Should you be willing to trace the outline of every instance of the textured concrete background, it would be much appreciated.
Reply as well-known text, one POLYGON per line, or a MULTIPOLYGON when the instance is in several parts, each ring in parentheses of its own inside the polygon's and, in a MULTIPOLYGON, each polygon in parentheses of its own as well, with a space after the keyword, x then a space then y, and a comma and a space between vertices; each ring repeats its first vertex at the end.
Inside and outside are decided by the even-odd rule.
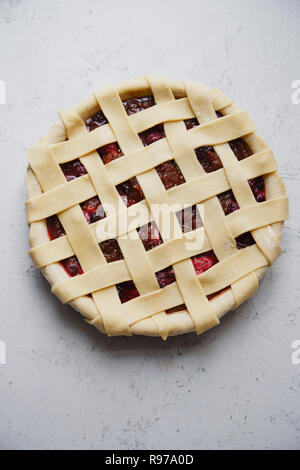
POLYGON ((300 255, 299 232, 299 127, 300 105, 291 104, 292 82, 300 77, 299 58, 300 0, 210 0, 120 1, 84 0, 0 0, 0 77, 7 85, 7 105, 0 105, 1 211, 0 254, 1 317, 0 338, 7 345, 7 365, 0 368, 0 449, 110 448, 115 449, 168 448, 173 449, 300 448, 300 365, 293 365, 291 343, 300 337, 299 267, 300 255), (34 270, 27 255, 28 237, 23 204, 27 197, 24 185, 26 163, 25 152, 47 130, 50 123, 56 119, 56 110, 69 106, 99 85, 131 78, 146 73, 163 73, 173 79, 199 80, 211 86, 218 86, 251 114, 261 135, 274 149, 291 201, 291 219, 286 223, 283 239, 283 255, 268 273, 255 296, 223 320, 221 325, 199 338, 193 334, 170 339, 165 343, 158 339, 136 337, 108 339, 84 324, 79 315, 56 300, 39 273, 34 270))

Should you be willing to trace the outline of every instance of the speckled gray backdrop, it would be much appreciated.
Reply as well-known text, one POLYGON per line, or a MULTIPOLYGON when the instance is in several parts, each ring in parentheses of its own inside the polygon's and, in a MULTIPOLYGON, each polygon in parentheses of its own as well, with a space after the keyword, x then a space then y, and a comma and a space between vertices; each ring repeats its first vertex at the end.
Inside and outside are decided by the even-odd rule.
POLYGON ((0 369, 0 449, 92 449, 101 448, 124 449, 159 448, 182 449, 300 448, 300 365, 293 365, 291 343, 300 337, 299 269, 300 259, 299 228, 299 128, 300 104, 291 104, 292 82, 300 78, 299 60, 300 2, 296 0, 166 0, 162 1, 70 0, 0 0, 0 79, 5 81, 7 89, 7 105, 0 105, 1 213, 0 249, 1 262, 0 275, 1 297, 0 341, 6 341, 8 363, 0 369), (56 110, 68 107, 98 86, 145 74, 162 73, 173 79, 199 80, 211 86, 219 87, 252 115, 260 134, 274 148, 291 201, 291 219, 286 223, 283 239, 283 254, 262 282, 258 293, 235 312, 227 316, 220 326, 198 338, 193 334, 170 339, 165 343, 160 340, 140 337, 108 339, 84 324, 79 315, 56 300, 39 273, 34 270, 27 255, 28 235, 23 205, 27 196, 24 185, 26 163, 25 152, 47 130, 50 123, 56 119, 56 110))

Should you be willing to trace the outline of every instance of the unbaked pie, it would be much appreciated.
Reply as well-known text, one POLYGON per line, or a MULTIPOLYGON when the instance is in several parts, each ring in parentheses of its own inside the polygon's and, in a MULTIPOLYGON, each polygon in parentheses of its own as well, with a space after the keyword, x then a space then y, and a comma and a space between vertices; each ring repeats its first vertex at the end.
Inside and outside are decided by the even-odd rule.
POLYGON ((255 127, 247 112, 240 109, 217 89, 208 89, 200 83, 170 81, 160 76, 140 78, 114 86, 102 88, 70 109, 60 112, 61 122, 53 125, 48 133, 28 153, 27 183, 29 195, 26 205, 30 234, 30 255, 36 267, 40 269, 52 286, 52 291, 64 303, 69 303, 100 331, 109 335, 140 334, 163 337, 194 331, 199 334, 218 324, 221 317, 254 294, 268 266, 272 264, 281 252, 280 240, 283 222, 288 216, 288 201, 272 151, 255 133, 255 127), (171 223, 165 225, 166 217, 171 223))

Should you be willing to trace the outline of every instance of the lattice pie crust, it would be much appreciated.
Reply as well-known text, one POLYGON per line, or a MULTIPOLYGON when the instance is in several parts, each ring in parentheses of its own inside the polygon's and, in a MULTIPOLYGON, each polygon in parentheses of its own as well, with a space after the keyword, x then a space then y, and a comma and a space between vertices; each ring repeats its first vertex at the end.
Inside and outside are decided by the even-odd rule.
MULTIPOLYGON (((115 86, 103 88, 71 108, 60 112, 61 122, 53 125, 48 133, 28 153, 27 183, 29 198, 26 204, 28 222, 30 226, 30 255, 36 267, 40 269, 51 285, 53 293, 64 303, 69 303, 100 331, 109 335, 127 335, 136 334, 166 337, 193 331, 199 334, 218 324, 221 317, 253 295, 268 266, 272 264, 281 252, 280 240, 283 222, 288 216, 288 202, 272 151, 255 133, 254 125, 246 111, 241 110, 217 89, 207 89, 202 84, 187 82, 173 82, 159 76, 140 78, 115 86), (151 210, 151 205, 157 203, 179 203, 181 207, 203 203, 205 213, 204 226, 194 230, 204 232, 204 246, 191 252, 185 248, 186 235, 167 241, 147 252, 140 239, 121 239, 111 232, 106 238, 117 238, 124 258, 108 264, 100 248, 97 227, 104 223, 105 219, 88 224, 79 204, 94 196, 116 208, 120 208, 120 196, 115 187, 135 175, 146 199, 138 203, 146 208, 144 220, 138 220, 133 230, 153 219, 160 230, 160 222, 151 210), (185 183, 166 190, 154 168, 170 159, 174 159, 184 177, 185 183), (195 155, 195 149, 207 145, 213 146, 222 163, 222 168, 206 174, 195 155), (219 262, 198 276, 190 258, 194 255, 212 250, 219 262), (121 101, 153 95, 156 105, 128 116, 121 101), (73 181, 67 181, 59 165, 69 162, 78 157, 88 172, 73 181), (104 165, 96 150, 117 140, 124 156, 104 165), (166 137, 144 148, 138 134, 163 123, 166 137), (133 280, 140 296, 121 304, 115 284, 133 280), (217 196, 230 188, 240 208, 225 217, 217 196), (228 143, 241 136, 251 148, 253 155, 240 161, 235 156, 228 143), (50 241, 45 219, 58 213, 65 232, 63 236, 50 241), (266 201, 257 204, 247 180, 264 176, 266 201), (70 278, 59 262, 76 254, 84 273, 70 278), (155 273, 171 265, 177 281, 160 289, 155 273), (109 123, 88 132, 85 121, 101 109, 109 123), (250 231, 255 244, 238 250, 235 241, 236 237, 250 231), (187 131, 183 120, 197 118, 200 125, 187 131), (183 304, 186 310, 169 314, 165 311, 183 304), (221 111, 223 118, 217 119, 216 111, 221 111), (221 292, 208 300, 208 295, 221 292)), ((124 204, 124 211, 130 216, 133 206, 127 208, 124 204)))

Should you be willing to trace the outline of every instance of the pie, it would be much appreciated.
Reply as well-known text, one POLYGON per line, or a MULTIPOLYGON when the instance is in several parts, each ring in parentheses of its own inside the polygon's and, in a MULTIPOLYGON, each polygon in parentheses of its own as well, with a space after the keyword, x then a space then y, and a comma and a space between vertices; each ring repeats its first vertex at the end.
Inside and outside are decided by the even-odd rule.
POLYGON ((117 85, 102 88, 70 109, 61 111, 60 118, 28 153, 27 185, 30 199, 26 202, 27 218, 30 229, 30 255, 35 266, 40 269, 52 286, 52 292, 64 303, 69 303, 85 317, 86 321, 108 335, 144 335, 166 337, 193 331, 199 334, 218 324, 221 317, 253 295, 267 269, 281 253, 281 234, 284 220, 288 218, 288 199, 272 151, 255 132, 255 127, 247 112, 240 109, 218 89, 209 89, 200 83, 170 81, 161 76, 139 78, 117 85), (168 217, 170 221, 169 234, 165 222, 168 217))

